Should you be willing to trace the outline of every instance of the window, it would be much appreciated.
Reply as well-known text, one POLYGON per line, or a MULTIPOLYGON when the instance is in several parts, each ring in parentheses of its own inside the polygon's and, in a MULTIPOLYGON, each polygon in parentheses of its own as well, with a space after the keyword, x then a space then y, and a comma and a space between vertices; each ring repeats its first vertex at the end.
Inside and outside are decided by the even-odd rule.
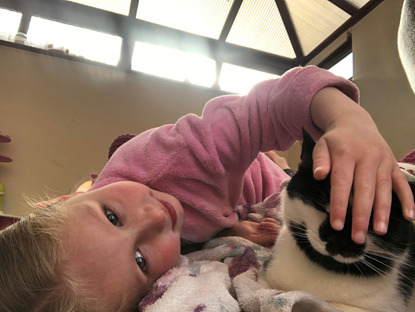
POLYGON ((243 1, 226 41, 234 44, 252 48, 262 51, 283 56, 290 58, 295 58, 295 54, 278 8, 274 0, 258 0, 254 1, 243 1))
MULTIPOLYGON (((307 65, 334 37, 336 30, 342 30, 364 17, 371 9, 370 0, 347 0, 337 1, 315 0, 294 0, 286 1, 264 0, 250 1, 232 0, 35 0, 2 1, 0 12, 0 39, 23 44, 41 49, 60 51, 62 53, 50 53, 56 56, 67 54, 115 66, 120 70, 134 70, 157 76, 207 87, 220 88, 229 92, 245 93, 258 81, 277 76, 260 71, 263 70, 279 74, 298 64, 307 65)), ((353 76, 352 54, 329 69, 339 75, 349 78, 353 76)), ((326 68, 335 62, 347 50, 337 48, 335 53, 331 53, 321 66, 326 68)), ((15 45, 30 51, 37 50, 15 45)))
POLYGON ((185 81, 202 86, 210 87, 214 84, 216 75, 215 61, 212 59, 204 57, 199 55, 165 47, 138 42, 135 43, 132 61, 132 69, 157 76, 172 79, 178 81, 185 81))
POLYGON ((328 70, 336 75, 343 77, 347 79, 351 79, 353 76, 353 54, 352 52, 346 56, 328 70))
POLYGON ((71 54, 92 60, 112 65, 117 65, 120 57, 122 39, 119 37, 95 31, 56 22, 37 17, 32 17, 27 36, 28 41, 44 48, 51 48, 63 51, 67 50, 71 54), (48 45, 53 45, 52 47, 48 45))
POLYGON ((68 1, 88 6, 108 11, 124 15, 128 15, 130 6, 131 0, 115 0, 117 1, 111 0, 66 0, 68 1))
POLYGON ((8 41, 14 41, 14 37, 16 34, 18 30, 22 14, 21 13, 0 8, 0 39, 8 41))
POLYGON ((220 80, 219 79, 220 88, 223 90, 236 93, 245 94, 257 83, 261 81, 278 77, 278 76, 263 72, 255 70, 226 63, 224 63, 222 68, 220 80))
POLYGON ((150 22, 196 34, 217 39, 221 32, 226 19, 234 1, 226 0, 227 1, 219 0, 140 0, 137 12, 137 18, 150 22))
POLYGON ((337 1, 317 0, 291 0, 289 1, 285 1, 295 28, 304 54, 308 54, 333 33, 334 30, 337 29, 350 18, 349 14, 338 7, 333 2, 337 1))

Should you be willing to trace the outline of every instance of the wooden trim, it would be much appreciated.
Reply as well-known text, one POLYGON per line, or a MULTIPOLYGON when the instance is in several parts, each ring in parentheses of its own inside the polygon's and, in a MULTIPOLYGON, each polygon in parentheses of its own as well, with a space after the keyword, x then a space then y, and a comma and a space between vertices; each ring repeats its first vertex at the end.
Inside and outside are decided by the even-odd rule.
POLYGON ((338 47, 335 51, 331 53, 329 57, 326 58, 317 65, 318 66, 322 68, 328 69, 335 65, 337 63, 350 53, 352 52, 352 41, 351 36, 348 36, 347 40, 338 47))
POLYGON ((242 4, 242 0, 234 0, 234 1, 230 10, 227 17, 218 40, 223 42, 226 41, 228 35, 236 18, 242 4))
POLYGON ((367 15, 381 3, 384 1, 382 0, 373 0, 369 2, 361 9, 334 32, 312 51, 303 59, 302 65, 306 64, 320 53, 332 43, 339 37, 367 15))
POLYGON ((298 64, 302 62, 300 61, 304 58, 304 54, 295 28, 287 6, 285 0, 275 0, 275 2, 277 6, 288 35, 294 51, 296 55, 298 64))
POLYGON ((360 10, 352 4, 343 0, 329 0, 329 1, 342 10, 352 16, 358 12, 360 10))

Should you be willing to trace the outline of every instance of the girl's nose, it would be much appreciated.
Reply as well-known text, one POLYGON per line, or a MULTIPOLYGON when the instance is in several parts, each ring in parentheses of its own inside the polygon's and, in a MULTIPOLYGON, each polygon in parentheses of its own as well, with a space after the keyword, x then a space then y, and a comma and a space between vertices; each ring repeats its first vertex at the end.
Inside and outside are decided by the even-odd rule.
POLYGON ((143 209, 141 216, 141 221, 140 223, 141 231, 140 235, 144 238, 146 236, 153 236, 162 232, 167 225, 167 217, 165 211, 161 208, 153 206, 148 206, 143 209))

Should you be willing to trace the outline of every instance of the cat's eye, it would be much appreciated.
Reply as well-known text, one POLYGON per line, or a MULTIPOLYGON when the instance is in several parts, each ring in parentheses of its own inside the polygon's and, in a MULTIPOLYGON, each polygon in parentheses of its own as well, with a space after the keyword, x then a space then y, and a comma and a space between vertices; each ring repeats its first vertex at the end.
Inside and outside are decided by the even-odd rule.
POLYGON ((141 271, 145 272, 146 270, 147 264, 146 266, 146 261, 139 251, 136 251, 135 254, 135 260, 137 264, 141 271))
POLYGON ((110 222, 114 225, 116 226, 120 226, 119 220, 117 215, 109 210, 105 208, 104 207, 104 211, 105 215, 110 222))

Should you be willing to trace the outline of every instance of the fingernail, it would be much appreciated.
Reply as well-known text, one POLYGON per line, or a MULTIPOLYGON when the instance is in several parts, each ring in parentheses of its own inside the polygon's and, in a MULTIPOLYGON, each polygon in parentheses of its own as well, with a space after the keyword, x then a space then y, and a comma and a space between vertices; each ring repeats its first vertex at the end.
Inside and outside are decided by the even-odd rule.
POLYGON ((388 226, 386 222, 382 221, 376 224, 376 230, 378 234, 386 234, 388 229, 388 226))
POLYGON ((332 228, 335 230, 340 231, 343 229, 344 225, 344 224, 341 219, 337 219, 333 220, 332 224, 332 228))
POLYGON ((413 220, 415 218, 415 214, 413 209, 409 209, 411 210, 408 210, 407 214, 409 218, 413 220))
POLYGON ((318 167, 316 167, 314 171, 314 174, 318 174, 316 173, 322 169, 322 167, 320 166, 318 167))
POLYGON ((358 244, 363 244, 365 241, 366 236, 364 232, 363 231, 359 231, 355 233, 354 233, 353 237, 353 241, 358 244))

